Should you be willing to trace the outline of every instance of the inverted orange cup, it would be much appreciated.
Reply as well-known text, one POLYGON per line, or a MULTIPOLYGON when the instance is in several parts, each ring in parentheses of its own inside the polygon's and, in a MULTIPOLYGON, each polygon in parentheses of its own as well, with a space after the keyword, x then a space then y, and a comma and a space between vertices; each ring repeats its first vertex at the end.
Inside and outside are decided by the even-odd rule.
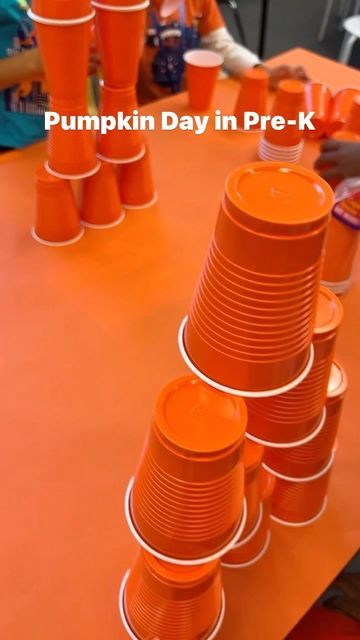
POLYGON ((115 226, 125 219, 117 186, 117 180, 114 166, 103 162, 100 169, 95 175, 83 180, 80 189, 80 199, 79 208, 82 221, 85 226, 99 228, 106 228, 115 226))
POLYGON ((153 205, 157 199, 157 195, 154 186, 150 153, 148 145, 144 156, 140 159, 132 163, 125 164, 120 167, 118 173, 118 181, 121 198, 125 208, 130 209, 136 209, 147 208, 153 205))
MULTIPOLYGON (((321 287, 318 299, 313 341, 314 349, 314 363, 307 377, 296 388, 272 398, 249 399, 247 403, 249 415, 248 434, 260 441, 269 445, 299 445, 316 431, 323 422, 328 383, 332 365, 338 331, 343 318, 343 308, 337 297, 325 287, 321 287)), ((271 450, 266 453, 266 458, 273 455, 280 459, 287 460, 288 450, 280 453, 271 450)), ((274 469, 278 468, 270 465, 274 469)))
POLYGON ((101 57, 103 76, 105 85, 114 88, 125 88, 136 85, 138 79, 139 65, 143 49, 145 37, 147 12, 145 4, 137 5, 143 8, 131 10, 131 5, 118 5, 126 7, 130 10, 121 11, 111 8, 111 4, 104 0, 103 4, 99 2, 94 3, 96 10, 96 22, 97 40, 101 57))
POLYGON ((130 500, 131 519, 139 538, 139 543, 145 542, 149 548, 167 558, 177 560, 197 560, 218 554, 238 536, 243 514, 244 480, 243 441, 247 417, 246 407, 243 401, 217 392, 191 375, 171 382, 159 396, 149 438, 137 470, 130 500))
MULTIPOLYGON (((120 130, 116 124, 114 129, 109 131, 105 134, 98 133, 98 150, 100 159, 110 162, 122 164, 120 163, 134 162, 142 157, 145 153, 145 149, 143 136, 141 132, 134 129, 128 130, 120 130)), ((101 90, 100 116, 103 117, 107 116, 114 117, 117 124, 117 117, 119 112, 124 114, 125 117, 133 114, 134 110, 138 109, 135 88, 131 87, 124 89, 117 89, 111 88, 103 84, 101 90)))
POLYGON ((347 388, 347 380, 345 372, 339 364, 334 362, 331 369, 331 373, 328 385, 328 389, 326 407, 326 420, 321 431, 313 440, 306 444, 298 447, 279 450, 270 447, 266 448, 264 460, 267 465, 275 471, 284 475, 292 477, 307 477, 315 474, 325 466, 335 445, 340 421, 343 403, 347 388))
POLYGON ((90 0, 32 0, 31 7, 33 12, 40 17, 51 20, 68 20, 80 18, 87 16, 91 13, 91 7, 90 0))
MULTIPOLYGON (((241 84, 234 112, 237 119, 239 128, 244 130, 244 114, 247 112, 255 112, 261 116, 267 114, 267 107, 269 83, 269 75, 267 71, 259 66, 248 70, 243 73, 241 84)), ((257 127, 252 127, 252 131, 260 127, 260 121, 257 127)))
POLYGON ((229 568, 233 567, 238 568, 249 566, 261 559, 266 551, 270 542, 270 520, 273 494, 275 489, 276 477, 261 468, 259 473, 258 480, 261 510, 261 517, 258 523, 255 524, 253 531, 249 533, 248 538, 239 543, 222 559, 222 566, 229 568))
POLYGON ((329 89, 325 84, 319 83, 308 83, 305 87, 305 110, 307 113, 316 112, 312 119, 312 122, 315 128, 314 132, 308 129, 304 130, 304 137, 308 139, 319 139, 326 135, 328 121, 332 104, 332 95, 329 89))
MULTIPOLYGON (((293 120, 299 121, 299 112, 305 111, 305 92, 304 85, 300 82, 296 80, 285 80, 280 83, 276 94, 272 112, 272 116, 283 116, 286 121, 293 120)), ((267 142, 278 147, 293 147, 301 142, 303 137, 303 133, 297 125, 286 125, 283 130, 278 131, 270 126, 267 127, 264 137, 267 142)))
POLYGON ((345 88, 337 93, 334 97, 329 117, 327 128, 327 135, 330 137, 339 130, 344 128, 350 114, 354 99, 360 95, 360 90, 355 88, 345 88))
POLYGON ((69 109, 74 105, 86 105, 87 93, 88 60, 90 50, 92 17, 90 13, 89 19, 81 23, 69 25, 63 24, 43 24, 35 20, 35 31, 39 47, 41 51, 45 74, 53 103, 69 109))
POLYGON ((349 116, 345 124, 345 129, 356 134, 360 136, 360 91, 359 95, 353 99, 353 102, 350 111, 349 116))
MULTIPOLYGON (((100 164, 96 157, 95 137, 92 131, 75 129, 71 130, 67 130, 63 129, 61 123, 51 127, 48 138, 48 170, 59 177, 79 178, 94 174, 98 171, 100 164)), ((51 109, 59 113, 61 117, 81 116, 86 114, 85 107, 70 109, 66 109, 57 105, 56 103, 52 103, 51 109)))
POLYGON ((74 195, 69 181, 57 178, 48 173, 45 167, 41 166, 36 173, 36 214, 35 225, 32 234, 35 239, 43 244, 56 245, 63 245, 70 244, 78 240, 82 237, 84 231, 80 223, 79 214, 77 210, 74 195))
POLYGON ((188 87, 190 108, 199 111, 206 111, 210 108, 213 98, 219 73, 223 63, 223 59, 221 55, 208 50, 197 49, 188 51, 184 55, 184 60, 186 64, 187 85, 188 87))
POLYGON ((130 631, 133 637, 143 640, 153 639, 190 640, 194 638, 212 638, 221 625, 224 612, 224 601, 219 561, 211 562, 198 567, 177 567, 158 560, 145 551, 141 551, 125 581, 120 600, 120 610, 126 629, 130 631))
POLYGON ((189 367, 210 384, 219 388, 248 396, 276 395, 298 384, 299 376, 306 375, 315 321, 323 249, 329 215, 333 202, 333 192, 327 183, 308 170, 281 163, 253 163, 235 171, 228 178, 215 232, 194 296, 188 320, 181 327, 179 338, 181 352, 189 367), (281 295, 277 302, 271 301, 275 281, 285 284, 285 295, 281 295), (294 298, 293 285, 299 283, 299 273, 306 277, 306 290, 294 298), (258 335, 264 324, 264 316, 274 329, 270 340, 258 335), (243 296, 243 285, 247 277, 257 294, 243 296), (290 318, 293 331, 286 336, 283 331, 285 321, 290 318), (226 326, 222 314, 226 306, 226 326), (276 334, 277 323, 279 333, 278 340, 276 334))
MULTIPOLYGON (((327 493, 335 455, 334 451, 326 464, 318 473, 310 477, 296 479, 294 478, 281 477, 275 472, 273 472, 277 479, 272 504, 272 519, 283 524, 294 526, 303 526, 311 524, 320 518, 326 508, 327 502, 327 493)), ((270 468, 266 469, 271 472, 270 468)))
POLYGON ((247 521, 241 538, 246 538, 255 526, 258 519, 259 519, 260 505, 260 499, 259 476, 265 450, 263 447, 246 439, 245 442, 244 454, 245 474, 245 494, 247 506, 247 521))

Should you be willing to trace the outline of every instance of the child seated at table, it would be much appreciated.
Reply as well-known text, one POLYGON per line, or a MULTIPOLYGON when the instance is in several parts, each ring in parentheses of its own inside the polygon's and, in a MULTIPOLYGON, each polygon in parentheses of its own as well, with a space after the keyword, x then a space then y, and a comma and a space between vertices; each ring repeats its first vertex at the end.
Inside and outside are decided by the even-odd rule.
MULTIPOLYGON (((224 70, 234 77, 240 77, 245 69, 261 65, 260 59, 245 47, 235 42, 225 25, 216 0, 153 0, 149 10, 145 49, 142 59, 138 87, 139 104, 144 104, 182 90, 184 83, 184 70, 183 55, 185 51, 200 47, 220 53, 224 59, 224 70)), ((271 88, 275 88, 280 81, 287 78, 294 78, 303 81, 308 80, 306 72, 302 67, 281 66, 269 68, 271 88)))

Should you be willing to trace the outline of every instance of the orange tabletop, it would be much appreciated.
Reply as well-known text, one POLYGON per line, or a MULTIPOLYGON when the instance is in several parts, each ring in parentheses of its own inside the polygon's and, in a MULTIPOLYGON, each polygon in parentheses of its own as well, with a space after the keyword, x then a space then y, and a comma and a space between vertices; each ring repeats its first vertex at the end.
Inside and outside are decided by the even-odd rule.
MULTIPOLYGON (((1 469, 0 500, 2 519, 0 530, 0 637, 4 640, 117 640, 127 638, 118 616, 118 593, 121 579, 136 550, 123 516, 123 499, 128 480, 132 476, 149 424, 157 392, 172 378, 187 372, 177 349, 177 330, 185 315, 217 215, 225 177, 237 165, 256 158, 258 135, 209 131, 202 136, 178 132, 157 132, 150 135, 160 204, 151 210, 129 213, 124 224, 110 231, 88 231, 82 242, 67 248, 47 248, 34 242, 29 234, 33 219, 33 171, 46 155, 43 144, 2 158, 0 166, 1 194, 1 352, 1 469)), ((357 486, 360 455, 358 384, 360 284, 358 276, 351 291, 344 299, 346 315, 338 346, 338 357, 348 371, 351 385, 344 412, 328 510, 322 521, 306 529, 295 530, 274 526, 271 549, 261 564, 241 572, 226 572, 227 614, 221 640, 282 640, 353 554, 360 542, 360 513, 357 486)), ((299 49, 277 57, 276 62, 304 64, 314 79, 327 82, 332 89, 360 82, 360 73, 299 49)), ((215 105, 231 114, 239 85, 233 79, 219 83, 215 105)), ((148 108, 148 112, 175 111, 186 113, 186 97, 180 95, 148 108)), ((314 142, 307 144, 303 164, 311 166, 318 149, 314 142)))

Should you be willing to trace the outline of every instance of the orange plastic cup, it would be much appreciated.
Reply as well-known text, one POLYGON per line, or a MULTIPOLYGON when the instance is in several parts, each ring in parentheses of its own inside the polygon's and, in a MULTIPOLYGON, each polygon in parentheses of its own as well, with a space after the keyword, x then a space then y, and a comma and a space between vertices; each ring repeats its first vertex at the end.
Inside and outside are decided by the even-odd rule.
POLYGON ((121 198, 125 208, 130 209, 136 209, 147 208, 153 205, 157 199, 157 195, 154 186, 150 152, 147 144, 145 154, 141 159, 131 163, 125 164, 119 167, 118 176, 118 181, 121 198))
POLYGON ((355 88, 347 88, 340 91, 335 95, 329 117, 327 128, 327 135, 330 137, 339 130, 344 128, 350 114, 354 99, 360 95, 360 90, 355 88))
POLYGON ((36 173, 36 214, 35 225, 32 233, 34 238, 38 241, 44 244, 55 245, 61 245, 70 244, 78 240, 82 237, 84 229, 81 226, 79 217, 73 192, 69 181, 57 178, 48 173, 45 167, 41 166, 36 173))
POLYGON ((247 519, 242 538, 246 538, 253 529, 259 517, 260 505, 259 475, 261 468, 261 464, 263 460, 265 449, 261 446, 246 439, 245 442, 244 456, 245 472, 245 494, 247 506, 247 519))
MULTIPOLYGON (((285 80, 280 83, 276 94, 272 112, 272 116, 283 116, 287 121, 292 120, 298 122, 299 116, 299 112, 305 111, 305 92, 304 85, 300 82, 296 80, 285 80)), ((283 130, 278 131, 268 126, 265 132, 264 137, 267 142, 278 147, 293 147, 301 143, 303 137, 303 133, 297 125, 287 125, 283 130)))
MULTIPOLYGON (((267 109, 269 82, 269 75, 266 70, 260 67, 256 67, 245 71, 243 75, 240 89, 235 107, 234 114, 237 117, 239 129, 244 129, 244 114, 251 111, 261 115, 266 115, 267 109)), ((253 127, 252 130, 260 127, 260 122, 257 127, 253 127)))
POLYGON ((99 228, 107 228, 115 226, 121 222, 124 218, 124 213, 122 209, 120 197, 117 186, 117 180, 114 166, 103 162, 100 169, 94 176, 87 178, 82 182, 80 190, 80 199, 79 208, 82 221, 85 226, 99 228))
POLYGON ((223 558, 222 565, 229 568, 233 567, 238 568, 249 566, 253 564, 262 558, 268 547, 270 540, 270 520, 272 504, 272 499, 276 483, 276 477, 261 468, 258 477, 258 482, 261 510, 261 519, 255 525, 252 532, 249 533, 248 538, 238 544, 223 558))
POLYGON ((208 638, 220 626, 224 605, 220 566, 220 562, 211 562, 198 567, 179 567, 162 562, 153 557, 147 552, 141 551, 127 577, 120 604, 124 623, 139 640, 144 640, 156 638, 176 640, 182 640, 194 638, 208 638))
POLYGON ((130 509, 132 522, 141 539, 153 550, 167 558, 178 560, 194 560, 211 557, 219 552, 235 538, 242 520, 244 487, 243 442, 247 418, 246 406, 242 400, 217 392, 191 375, 174 381, 163 390, 158 399, 148 442, 137 470, 132 492, 130 509))
POLYGON ((91 14, 91 5, 89 0, 32 0, 31 8, 35 14, 43 18, 51 20, 68 20, 80 18, 87 16, 91 14))
POLYGON ((330 479, 334 457, 334 452, 324 468, 319 471, 316 475, 310 477, 299 479, 277 477, 272 506, 272 519, 284 524, 292 526, 303 526, 311 524, 320 518, 326 508, 328 487, 330 479))
POLYGON ((332 365, 328 389, 326 407, 326 420, 320 433, 313 440, 306 444, 298 447, 279 450, 270 447, 266 449, 264 460, 267 465, 275 471, 284 475, 292 477, 307 477, 315 474, 325 466, 335 445, 341 416, 343 403, 347 388, 347 380, 345 372, 338 363, 334 362, 332 365))
POLYGON ((186 72, 190 107, 197 111, 206 111, 210 108, 213 98, 219 73, 223 63, 223 57, 213 51, 197 49, 188 51, 184 55, 184 60, 186 64, 186 72))
MULTIPOLYGON (((64 130, 60 123, 50 128, 48 139, 48 170, 59 177, 70 178, 82 178, 93 174, 97 172, 100 166, 96 156, 95 136, 92 131, 86 130, 64 130)), ((51 109, 68 118, 71 116, 81 116, 87 113, 85 107, 82 108, 66 109, 53 102, 51 109)))
POLYGON ((136 85, 138 77, 139 65, 143 49, 145 37, 147 9, 144 3, 136 5, 143 7, 136 10, 120 11, 115 9, 119 7, 126 7, 131 10, 131 4, 120 3, 111 8, 111 3, 104 0, 103 4, 99 2, 94 3, 96 10, 96 20, 97 40, 101 57, 104 82, 108 87, 117 88, 125 88, 136 85))
MULTIPOLYGON (((326 400, 328 382, 331 370, 337 336, 343 317, 343 308, 337 297, 325 287, 321 287, 318 299, 313 342, 315 355, 313 366, 308 376, 295 388, 283 394, 270 398, 249 399, 247 403, 249 414, 248 433, 253 437, 268 444, 286 445, 297 444, 305 440, 318 428, 322 421, 324 407, 326 400)), ((292 449, 272 454, 272 449, 265 456, 276 455, 280 459, 287 459, 291 454, 292 449)), ((279 468, 269 464, 274 469, 279 468)))
POLYGON ((327 126, 330 114, 330 110, 332 105, 332 95, 328 87, 321 83, 308 83, 305 87, 305 109, 307 113, 316 112, 312 119, 312 122, 315 128, 315 131, 305 130, 304 137, 308 139, 319 139, 326 135, 327 126))
POLYGON ((333 192, 327 183, 308 170, 282 163, 252 163, 232 172, 226 183, 225 192, 213 240, 196 289, 187 323, 180 337, 183 342, 182 353, 188 365, 211 384, 246 395, 273 395, 289 385, 295 385, 308 364, 315 319, 323 250, 329 215, 333 202, 333 192), (299 287, 300 273, 306 279, 305 292, 294 295, 294 282, 299 287), (271 339, 267 340, 258 335, 264 328, 264 322, 272 326, 271 339), (246 278, 255 294, 244 295, 243 286, 246 278), (279 284, 283 294, 276 298, 273 285, 279 284), (291 322, 291 333, 284 335, 284 324, 291 322), (226 309, 226 327, 221 312, 226 309))
POLYGON ((35 20, 35 31, 39 47, 41 51, 45 74, 53 103, 71 110, 72 106, 86 105, 87 91, 88 57, 90 49, 92 17, 90 13, 89 19, 78 24, 67 25, 63 24, 43 24, 35 20))
POLYGON ((350 110, 349 116, 345 124, 345 129, 356 134, 360 136, 360 92, 359 95, 353 99, 352 106, 350 110))
MULTIPOLYGON (((99 156, 102 160, 119 164, 123 163, 134 162, 142 157, 145 153, 145 149, 143 136, 141 132, 133 129, 129 130, 121 130, 116 126, 113 130, 109 130, 106 134, 99 133, 98 138, 98 148, 99 156)), ((131 87, 124 89, 114 89, 102 84, 101 92, 100 117, 111 116, 117 120, 118 112, 123 112, 125 116, 133 115, 134 110, 138 109, 135 88, 131 87)))
POLYGON ((114 10, 123 11, 136 11, 140 5, 145 5, 149 6, 148 0, 145 1, 141 0, 91 0, 93 6, 97 7, 98 5, 104 6, 104 5, 110 7, 114 10))

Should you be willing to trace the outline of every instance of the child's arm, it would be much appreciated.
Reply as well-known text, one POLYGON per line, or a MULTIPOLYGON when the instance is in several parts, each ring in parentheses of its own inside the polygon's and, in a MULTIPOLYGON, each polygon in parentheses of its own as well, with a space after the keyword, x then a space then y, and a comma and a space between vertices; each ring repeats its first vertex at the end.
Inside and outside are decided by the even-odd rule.
POLYGON ((315 164, 315 167, 323 178, 328 179, 340 177, 342 178, 360 177, 360 142, 342 142, 334 140, 328 140, 322 144, 321 150, 322 152, 315 164))
POLYGON ((0 59, 0 90, 3 90, 7 88, 20 83, 25 80, 40 76, 43 74, 43 67, 39 51, 36 47, 32 49, 28 50, 7 58, 0 59))

